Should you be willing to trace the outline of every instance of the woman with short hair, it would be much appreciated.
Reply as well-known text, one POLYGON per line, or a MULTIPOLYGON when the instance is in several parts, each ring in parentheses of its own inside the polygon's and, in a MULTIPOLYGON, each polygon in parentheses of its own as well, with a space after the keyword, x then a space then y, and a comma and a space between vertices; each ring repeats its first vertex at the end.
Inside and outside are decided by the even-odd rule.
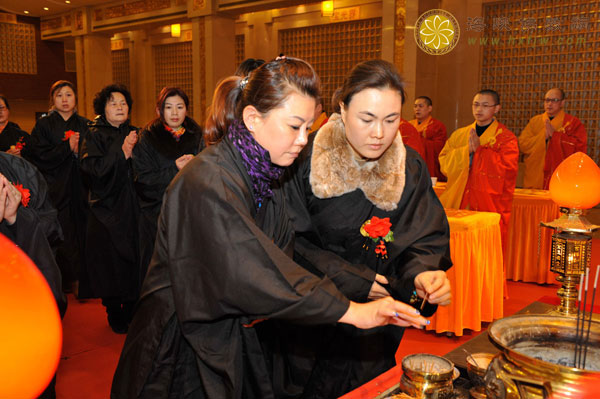
POLYGON ((122 85, 112 84, 104 88, 95 96, 93 104, 97 117, 90 123, 89 132, 81 145, 81 169, 83 178, 89 189, 90 215, 87 228, 87 242, 86 249, 87 271, 94 297, 101 297, 106 310, 110 327, 117 333, 126 333, 133 311, 133 307, 138 297, 142 279, 139 261, 138 236, 138 205, 133 183, 133 170, 131 164, 131 155, 137 140, 137 128, 130 125, 129 119, 132 103, 132 99, 128 90, 122 85))

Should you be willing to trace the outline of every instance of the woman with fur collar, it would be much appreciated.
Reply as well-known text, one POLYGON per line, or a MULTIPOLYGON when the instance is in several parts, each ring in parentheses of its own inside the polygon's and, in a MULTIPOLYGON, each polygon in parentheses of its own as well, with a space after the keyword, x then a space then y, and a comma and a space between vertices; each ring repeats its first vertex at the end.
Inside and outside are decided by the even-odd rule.
MULTIPOLYGON (((427 304, 420 313, 426 316, 433 314, 438 305, 450 304, 450 284, 445 272, 451 265, 449 253, 449 227, 444 211, 432 188, 427 166, 414 150, 404 145, 398 131, 404 92, 401 78, 393 65, 380 59, 357 64, 334 96, 335 112, 306 147, 284 184, 290 212, 296 231, 295 258, 307 268, 330 278, 349 299, 362 302, 389 295, 419 308, 424 299, 427 304)), ((395 354, 404 330, 385 327, 361 331, 350 325, 319 326, 312 349, 316 350, 316 360, 304 391, 305 398, 323 398, 338 397, 370 380, 395 365, 395 354)))
POLYGON ((158 218, 162 204, 163 195, 168 185, 178 172, 196 155, 204 148, 204 144, 201 127, 191 118, 186 114, 190 104, 188 97, 182 89, 175 87, 164 87, 158 95, 156 106, 157 117, 146 126, 140 135, 139 141, 133 150, 132 163, 135 175, 135 186, 140 206, 140 243, 142 275, 144 275, 152 255, 156 236, 158 218))

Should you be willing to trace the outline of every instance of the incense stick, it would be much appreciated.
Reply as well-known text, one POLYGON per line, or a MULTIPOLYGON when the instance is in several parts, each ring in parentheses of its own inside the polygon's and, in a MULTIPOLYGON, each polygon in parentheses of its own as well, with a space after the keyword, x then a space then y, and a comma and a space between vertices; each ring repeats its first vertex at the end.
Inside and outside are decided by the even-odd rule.
POLYGON ((587 351, 589 344, 589 340, 592 318, 594 310, 595 299, 598 277, 600 270, 600 264, 597 266, 594 283, 592 299, 591 304, 591 308, 588 322, 588 326, 585 341, 584 355, 583 360, 583 364, 582 368, 585 369, 586 359, 587 355, 587 351))
POLYGON ((578 341, 579 335, 580 309, 581 311, 581 299, 583 288, 584 273, 582 273, 580 277, 580 282, 578 296, 577 310, 576 325, 576 331, 574 345, 574 357, 573 368, 577 368, 578 341))
POLYGON ((585 319, 587 304, 587 295, 589 279, 589 268, 586 268, 585 279, 585 287, 583 295, 583 304, 581 321, 579 333, 577 337, 578 347, 577 345, 578 357, 578 361, 577 368, 581 368, 582 364, 583 339, 585 323, 585 319))

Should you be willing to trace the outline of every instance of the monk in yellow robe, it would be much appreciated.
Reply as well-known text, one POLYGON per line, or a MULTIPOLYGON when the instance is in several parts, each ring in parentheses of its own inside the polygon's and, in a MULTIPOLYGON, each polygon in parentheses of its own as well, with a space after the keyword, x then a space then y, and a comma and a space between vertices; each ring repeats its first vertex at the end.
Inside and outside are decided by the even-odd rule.
POLYGON ((545 93, 544 104, 545 112, 532 118, 522 132, 518 140, 521 153, 524 155, 524 180, 523 184, 524 188, 548 189, 550 179, 557 166, 566 158, 576 152, 587 152, 587 135, 585 127, 577 117, 567 114, 563 110, 565 95, 561 89, 554 88, 545 93))
POLYGON ((440 198, 444 208, 467 209, 478 211, 496 212, 501 215, 500 225, 502 234, 503 251, 506 245, 506 237, 510 217, 518 167, 518 145, 516 136, 504 125, 496 120, 495 115, 500 109, 499 96, 494 90, 482 90, 475 95, 472 106, 475 122, 452 133, 441 152, 439 158, 441 170, 448 178, 447 188, 440 198))
POLYGON ((415 119, 409 121, 416 129, 422 138, 425 154, 423 157, 426 162, 429 172, 432 177, 437 177, 439 181, 446 181, 446 177, 441 172, 439 162, 439 154, 446 142, 447 138, 447 133, 445 125, 440 121, 431 117, 432 109, 432 100, 426 96, 420 96, 415 99, 414 108, 415 119))

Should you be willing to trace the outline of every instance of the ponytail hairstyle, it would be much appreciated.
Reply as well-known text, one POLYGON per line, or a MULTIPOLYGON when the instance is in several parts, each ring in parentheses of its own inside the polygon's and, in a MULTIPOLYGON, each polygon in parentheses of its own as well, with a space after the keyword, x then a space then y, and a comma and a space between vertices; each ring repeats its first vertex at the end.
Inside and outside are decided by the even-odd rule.
POLYGON ((66 86, 70 88, 71 88, 74 93, 75 97, 75 109, 77 109, 77 92, 74 85, 69 81, 64 80, 61 80, 57 81, 52 85, 50 89, 49 104, 49 109, 51 112, 54 108, 54 98, 57 92, 62 88, 66 86))
POLYGON ((263 115, 282 105, 294 91, 311 97, 317 100, 320 95, 320 80, 311 65, 300 59, 288 57, 278 57, 278 58, 262 65, 253 71, 248 77, 232 76, 226 78, 219 83, 213 95, 213 101, 208 110, 208 114, 205 125, 205 142, 209 145, 218 143, 226 133, 228 128, 236 119, 242 121, 242 114, 245 107, 250 105, 254 107, 263 115))
POLYGON ((332 98, 332 107, 335 113, 341 113, 341 104, 342 102, 347 109, 354 95, 366 89, 372 88, 379 89, 385 89, 387 88, 398 91, 401 96, 402 103, 404 103, 406 97, 403 80, 394 65, 384 60, 370 60, 359 63, 355 66, 346 77, 342 86, 335 91, 332 98))

